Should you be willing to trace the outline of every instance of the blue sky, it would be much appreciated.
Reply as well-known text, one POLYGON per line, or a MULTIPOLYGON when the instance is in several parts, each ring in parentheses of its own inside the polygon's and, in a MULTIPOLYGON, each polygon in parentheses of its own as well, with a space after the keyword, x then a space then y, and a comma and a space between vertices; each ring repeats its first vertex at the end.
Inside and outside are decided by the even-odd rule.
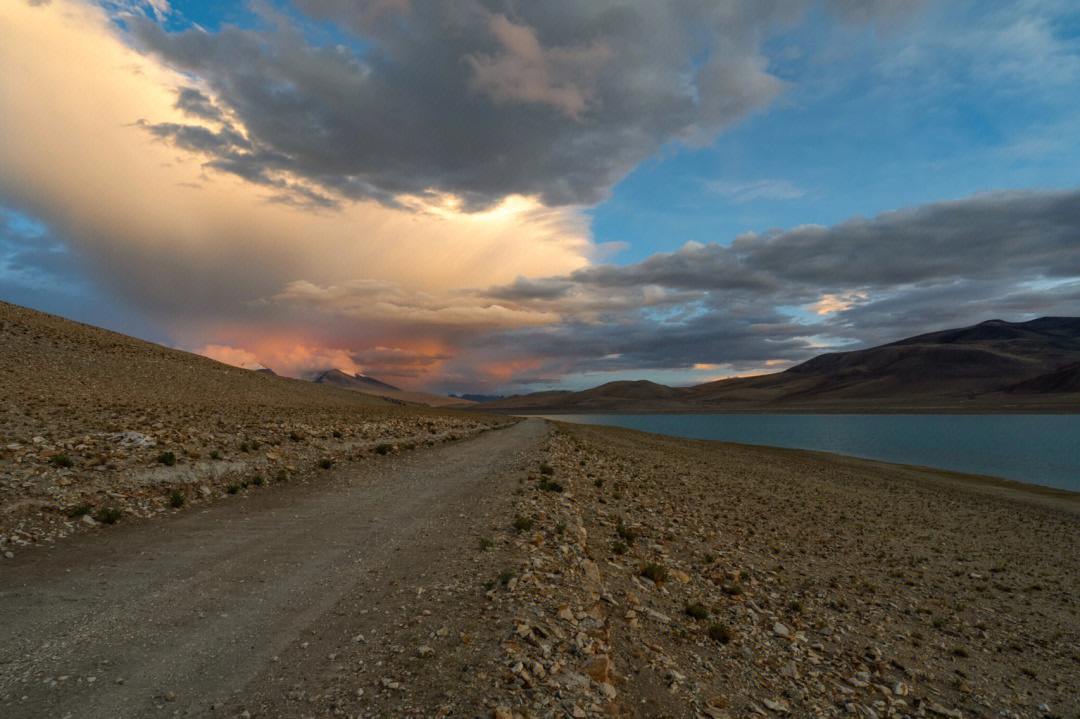
POLYGON ((8 101, 0 111, 0 298, 237 363, 258 362, 292 375, 335 365, 433 391, 509 391, 580 386, 636 376, 680 385, 733 374, 781 369, 825 349, 865 345, 996 316, 1020 320, 1044 314, 1077 314, 1080 232, 1080 8, 1068 2, 846 2, 734 3, 705 9, 665 3, 514 3, 388 0, 221 3, 57 0, 32 6, 19 0, 3 9, 0 37, 10 67, 0 87, 8 101))

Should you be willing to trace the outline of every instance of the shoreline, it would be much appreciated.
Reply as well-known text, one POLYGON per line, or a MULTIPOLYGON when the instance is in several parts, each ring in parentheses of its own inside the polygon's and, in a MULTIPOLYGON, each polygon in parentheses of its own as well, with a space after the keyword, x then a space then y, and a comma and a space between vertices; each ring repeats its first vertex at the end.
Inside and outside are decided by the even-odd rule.
MULTIPOLYGON (((527 417, 538 417, 552 422, 583 426, 625 429, 666 437, 694 441, 714 442, 752 448, 761 448, 797 452, 817 453, 839 458, 891 465, 901 468, 976 478, 980 481, 1010 485, 1017 489, 1027 488, 1075 496, 1080 502, 1080 489, 1073 489, 976 471, 969 471, 914 462, 848 453, 842 450, 796 447, 721 439, 690 437, 642 428, 626 427, 622 425, 575 421, 566 419, 569 416, 596 416, 600 413, 562 413, 560 414, 526 415, 517 415, 527 417)), ((623 416, 635 416, 637 413, 603 413, 623 416)), ((1049 414, 1036 416, 1055 417, 1060 415, 1049 414)), ((893 415, 916 417, 921 415, 893 415)), ((854 417, 858 415, 841 415, 854 417)))
POLYGON ((929 482, 952 487, 964 487, 1011 498, 1034 501, 1080 514, 1080 491, 1066 489, 994 476, 922 465, 903 463, 845 454, 840 452, 755 444, 720 440, 691 438, 613 425, 566 422, 549 415, 540 417, 560 427, 585 427, 608 431, 633 433, 693 444, 713 445, 718 449, 730 448, 797 460, 812 460, 831 463, 844 468, 869 472, 886 471, 905 475, 912 481, 929 482))

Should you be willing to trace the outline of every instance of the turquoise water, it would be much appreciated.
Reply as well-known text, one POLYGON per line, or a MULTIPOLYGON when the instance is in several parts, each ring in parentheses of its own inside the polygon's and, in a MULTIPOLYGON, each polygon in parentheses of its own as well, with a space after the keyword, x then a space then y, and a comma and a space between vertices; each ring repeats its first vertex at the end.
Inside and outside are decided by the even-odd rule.
POLYGON ((833 452, 858 457, 993 476, 1080 492, 1080 415, 876 415, 650 414, 646 415, 549 415, 553 420, 617 426, 673 436, 833 452))

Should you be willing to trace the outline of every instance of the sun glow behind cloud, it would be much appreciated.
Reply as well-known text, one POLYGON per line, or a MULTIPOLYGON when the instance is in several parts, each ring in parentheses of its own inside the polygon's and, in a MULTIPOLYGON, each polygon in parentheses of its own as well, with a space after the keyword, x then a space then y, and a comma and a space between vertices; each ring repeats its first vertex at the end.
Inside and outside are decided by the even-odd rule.
MULTIPOLYGON (((257 361, 293 374, 323 360, 361 371, 354 358, 376 347, 398 346, 414 355, 419 342, 410 338, 410 327, 437 327, 460 334, 495 327, 534 326, 556 318, 513 310, 495 302, 474 303, 459 289, 510 281, 522 274, 558 275, 585 266, 596 251, 579 207, 547 208, 534 198, 511 196, 481 212, 465 212, 460 199, 446 193, 401 197, 397 208, 371 200, 342 200, 335 209, 298 205, 274 190, 210 168, 201 154, 182 151, 148 132, 146 126, 193 120, 177 107, 177 92, 194 81, 131 49, 104 10, 88 5, 56 0, 36 7, 19 1, 0 6, 1 97, 0 191, 62 235, 103 289, 152 313, 179 345, 234 363, 257 361), (245 334, 250 342, 235 347, 245 334)), ((438 363, 411 362, 407 375, 438 363)), ((211 120, 201 120, 209 132, 219 129, 211 120)))

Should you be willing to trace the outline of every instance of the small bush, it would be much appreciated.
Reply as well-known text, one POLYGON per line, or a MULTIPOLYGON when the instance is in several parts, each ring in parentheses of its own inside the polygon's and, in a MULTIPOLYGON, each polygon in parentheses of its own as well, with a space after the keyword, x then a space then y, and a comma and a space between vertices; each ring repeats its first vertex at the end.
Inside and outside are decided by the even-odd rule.
POLYGON ((554 475, 554 468, 548 463, 545 462, 540 464, 539 469, 540 473, 544 475, 554 475))
POLYGON ((962 647, 958 646, 953 648, 951 652, 953 656, 960 658, 967 658, 969 655, 968 651, 962 647))
POLYGON ((122 517, 122 513, 120 510, 113 508, 102 508, 93 516, 97 521, 106 524, 114 524, 122 517))
POLYGON ((722 589, 723 592, 729 596, 738 596, 743 594, 743 590, 741 586, 737 584, 731 585, 725 585, 722 589))
POLYGON ((544 491, 561 492, 565 489, 559 482, 548 480, 541 480, 538 485, 539 489, 544 491))
POLYGON ((481 537, 479 540, 479 546, 481 550, 487 550, 493 546, 493 542, 489 539, 485 537, 481 537))
POLYGON ((240 489, 240 485, 234 483, 229 485, 225 488, 228 494, 237 494, 240 489))
POLYGON ((257 486, 263 486, 264 480, 261 474, 256 474, 251 478, 251 483, 257 486))
POLYGON ((255 440, 251 440, 249 444, 250 448, 254 451, 259 449, 261 445, 260 441, 255 440))
POLYGON ((166 466, 174 466, 176 463, 176 457, 174 452, 170 451, 164 451, 158 455, 158 462, 166 466))
POLYGON ((628 548, 627 544, 619 540, 615 540, 612 545, 612 550, 615 554, 620 555, 627 553, 628 548))
POLYGON ((239 444, 239 448, 241 452, 248 452, 250 448, 250 446, 248 442, 247 441, 243 441, 239 444))
POLYGON ((703 556, 703 561, 706 565, 710 565, 714 563, 716 559, 714 555, 710 553, 705 553, 703 556))
POLYGON ((332 460, 325 457, 319 460, 318 465, 320 468, 325 470, 330 468, 333 464, 332 460))
POLYGON ((282 469, 274 476, 274 481, 278 483, 286 481, 288 477, 286 470, 282 469))
POLYGON ((391 445, 384 443, 379 443, 375 448, 375 452, 381 455, 386 455, 392 450, 391 445))
POLYGON ((341 431, 336 429, 332 431, 332 437, 336 439, 340 439, 343 435, 341 431))
POLYGON ((684 613, 691 618, 698 620, 703 620, 708 618, 709 614, 708 610, 702 603, 687 603, 684 607, 684 613))
POLYGON ((640 569, 640 576, 649 579, 658 584, 664 582, 667 578, 668 573, 666 568, 656 563, 647 563, 640 569))
POLYGON ((718 622, 710 624, 706 633, 711 640, 724 644, 730 642, 732 638, 732 634, 730 630, 725 624, 718 622))
POLYGON ((169 503, 171 507, 176 508, 182 507, 185 502, 185 497, 177 490, 173 490, 170 495, 169 499, 169 503))
POLYGON ((517 532, 528 531, 532 529, 534 525, 534 521, 532 518, 517 516, 514 520, 513 527, 517 532))
POLYGON ((598 488, 602 488, 603 484, 603 480, 602 478, 598 478, 594 480, 594 486, 598 488))
POLYGON ((59 454, 52 457, 52 463, 58 467, 69 468, 73 466, 74 464, 73 460, 66 454, 59 454))
POLYGON ((209 455, 210 459, 215 460, 221 459, 220 458, 220 452, 217 450, 210 450, 209 455))
POLYGON ((508 570, 503 570, 505 571, 501 572, 498 578, 500 583, 505 586, 507 585, 514 575, 512 571, 508 570))
POLYGON ((76 506, 69 510, 67 516, 70 518, 77 518, 89 514, 93 508, 89 505, 84 504, 76 506))
POLYGON ((633 544, 633 543, 637 536, 637 532, 633 529, 626 526, 620 521, 616 527, 616 533, 620 538, 629 544, 633 544))
POLYGON ((800 600, 792 600, 788 606, 791 611, 798 613, 803 613, 803 606, 800 600))
POLYGON ((561 535, 566 531, 567 525, 565 521, 561 521, 556 524, 555 529, 555 534, 561 535))
POLYGON ((289 437, 292 441, 299 441, 303 438, 302 434, 295 430, 290 432, 289 437))

